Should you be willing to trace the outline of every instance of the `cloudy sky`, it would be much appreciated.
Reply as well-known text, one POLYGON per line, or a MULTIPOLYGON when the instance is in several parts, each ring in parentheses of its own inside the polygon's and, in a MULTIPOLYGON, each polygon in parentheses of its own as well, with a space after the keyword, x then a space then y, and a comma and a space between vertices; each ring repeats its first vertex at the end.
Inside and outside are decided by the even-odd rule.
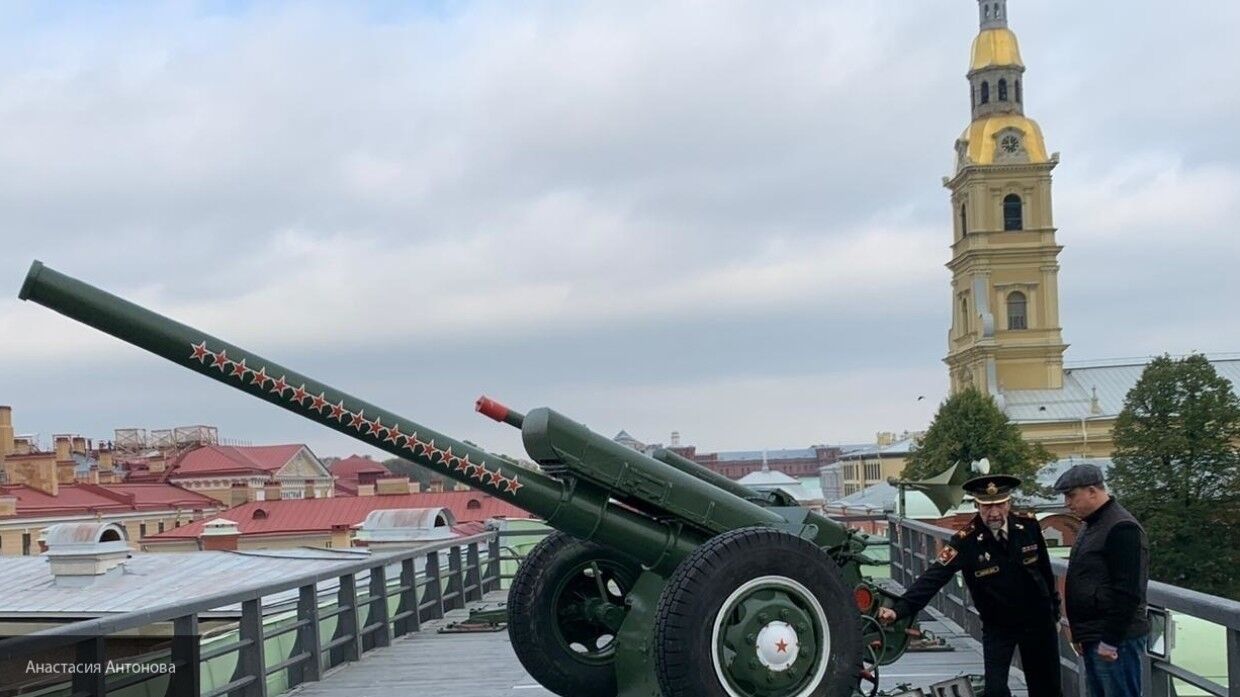
MULTIPOLYGON (((375 451, 15 297, 33 258, 440 430, 507 452, 519 452, 517 433, 473 413, 473 399, 484 392, 519 409, 550 405, 610 436, 623 427, 642 440, 663 442, 674 428, 702 450, 774 448, 872 440, 875 430, 923 429, 944 394, 951 214, 940 178, 952 169, 954 140, 968 122, 967 62, 978 19, 974 0, 899 2, 439 2, 188 2, 158 7, 113 3, 4 3, 0 20, 0 404, 12 404, 18 432, 110 438, 113 428, 213 424, 225 438, 254 443, 306 442, 321 456, 375 451)), ((1026 62, 1025 103, 1062 161, 1055 173, 1063 322, 1070 360, 1240 350, 1240 322, 1235 322, 1240 212, 1240 2, 1213 0, 1192 3, 1011 0, 1009 11, 1026 62)))

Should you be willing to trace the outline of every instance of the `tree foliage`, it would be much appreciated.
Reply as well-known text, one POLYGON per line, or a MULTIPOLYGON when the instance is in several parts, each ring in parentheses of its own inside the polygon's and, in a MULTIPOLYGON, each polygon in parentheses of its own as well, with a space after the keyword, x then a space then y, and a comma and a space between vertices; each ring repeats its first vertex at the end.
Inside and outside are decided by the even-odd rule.
POLYGON ((1024 490, 1028 493, 1037 491, 1035 473, 1053 457, 1039 444, 1032 444, 1024 440, 1018 427, 1009 421, 990 396, 982 393, 975 388, 969 388, 950 397, 941 404, 922 442, 909 458, 902 475, 904 479, 919 480, 935 476, 957 462, 968 464, 986 457, 990 461, 991 473, 1013 474, 1025 482, 1024 490))
POLYGON ((1150 575, 1154 579, 1240 600, 1240 492, 1240 402, 1230 382, 1219 375, 1205 357, 1196 354, 1178 361, 1165 355, 1152 361, 1128 395, 1113 431, 1114 463, 1109 476, 1110 485, 1123 505, 1143 523, 1151 546, 1150 575))

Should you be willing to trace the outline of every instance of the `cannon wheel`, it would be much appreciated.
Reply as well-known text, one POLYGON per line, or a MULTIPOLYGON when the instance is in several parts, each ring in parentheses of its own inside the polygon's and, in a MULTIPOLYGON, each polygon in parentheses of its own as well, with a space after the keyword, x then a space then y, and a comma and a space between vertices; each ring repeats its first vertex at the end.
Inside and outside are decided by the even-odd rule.
POLYGON ((834 561, 814 544, 784 531, 767 528, 745 528, 722 533, 700 546, 677 567, 661 594, 655 614, 656 671, 660 687, 666 697, 835 697, 854 694, 859 684, 863 652, 859 613, 834 561))
POLYGON ((549 535, 531 550, 515 574, 508 598, 509 634, 515 653, 525 669, 542 686, 562 697, 613 697, 619 692, 614 669, 616 636, 626 611, 624 600, 642 572, 640 563, 612 549, 580 540, 560 531, 549 535))

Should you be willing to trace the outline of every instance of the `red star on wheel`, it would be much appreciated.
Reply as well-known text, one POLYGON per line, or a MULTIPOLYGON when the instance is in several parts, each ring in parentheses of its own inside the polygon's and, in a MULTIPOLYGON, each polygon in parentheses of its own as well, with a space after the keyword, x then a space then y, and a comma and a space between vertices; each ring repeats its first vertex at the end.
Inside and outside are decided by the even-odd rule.
POLYGON ((396 426, 387 429, 388 433, 387 437, 383 440, 395 444, 399 438, 404 436, 399 429, 399 424, 394 425, 396 426))
POLYGON ((286 381, 284 375, 282 377, 273 381, 273 385, 270 391, 276 393, 280 396, 283 397, 283 392, 290 388, 286 381))
POLYGON ((787 649, 787 643, 782 639, 776 643, 777 652, 786 653, 787 649))
POLYGON ((238 377, 243 380, 246 373, 248 372, 252 372, 246 365, 246 360, 244 358, 239 362, 234 362, 231 375, 238 377))
POLYGON ((518 483, 518 476, 514 475, 511 479, 507 480, 505 490, 512 493, 516 493, 518 489, 519 489, 525 485, 518 483))
POLYGON ((330 406, 331 412, 328 418, 336 419, 342 421, 344 420, 344 416, 349 413, 345 407, 342 399, 338 404, 330 406))
POLYGON ((324 397, 324 393, 320 391, 319 395, 312 397, 312 403, 310 406, 315 412, 321 413, 324 408, 328 406, 328 402, 324 397))
POLYGON ((364 417, 364 410, 362 410, 353 414, 350 422, 350 426, 356 429, 360 430, 363 423, 369 423, 364 417))
POLYGON ((191 344, 193 352, 191 356, 191 359, 200 361, 200 363, 205 361, 205 357, 212 353, 207 350, 205 340, 199 344, 191 344))
POLYGON ((272 380, 265 372, 265 367, 261 367, 259 371, 251 371, 253 374, 251 380, 251 384, 257 384, 261 388, 265 387, 265 383, 272 380))
POLYGON ((301 405, 305 399, 309 397, 308 391, 304 389, 304 384, 294 389, 291 399, 299 405, 301 405))
POLYGON ((221 370, 225 370, 227 365, 231 362, 226 355, 226 350, 222 350, 215 354, 212 364, 212 367, 220 368, 221 370))
POLYGON ((377 436, 379 432, 388 430, 387 428, 381 425, 381 418, 377 418, 373 421, 368 423, 367 435, 372 435, 372 434, 377 436))

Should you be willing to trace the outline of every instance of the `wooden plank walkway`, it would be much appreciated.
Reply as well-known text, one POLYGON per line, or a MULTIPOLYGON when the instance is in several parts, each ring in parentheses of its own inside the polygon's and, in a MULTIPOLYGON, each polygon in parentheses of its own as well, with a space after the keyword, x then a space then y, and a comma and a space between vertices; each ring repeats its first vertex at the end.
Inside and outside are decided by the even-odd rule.
MULTIPOLYGON (((288 694, 297 697, 399 697, 403 695, 452 695, 456 697, 555 697, 526 675, 512 650, 507 632, 468 634, 440 634, 435 630, 446 622, 464 618, 467 611, 451 611, 444 620, 425 623, 422 630, 396 640, 390 646, 365 653, 360 662, 345 665, 328 672, 320 682, 302 685, 288 694)), ((981 647, 957 626, 940 619, 922 625, 955 646, 955 651, 910 653, 882 671, 880 687, 885 690, 906 683, 921 687, 966 673, 982 674, 983 668, 981 647)), ((1023 697, 1026 693, 1022 674, 1013 667, 1011 686, 1015 697, 1023 697)), ((504 592, 489 594, 485 602, 494 603, 505 599, 504 592)))

